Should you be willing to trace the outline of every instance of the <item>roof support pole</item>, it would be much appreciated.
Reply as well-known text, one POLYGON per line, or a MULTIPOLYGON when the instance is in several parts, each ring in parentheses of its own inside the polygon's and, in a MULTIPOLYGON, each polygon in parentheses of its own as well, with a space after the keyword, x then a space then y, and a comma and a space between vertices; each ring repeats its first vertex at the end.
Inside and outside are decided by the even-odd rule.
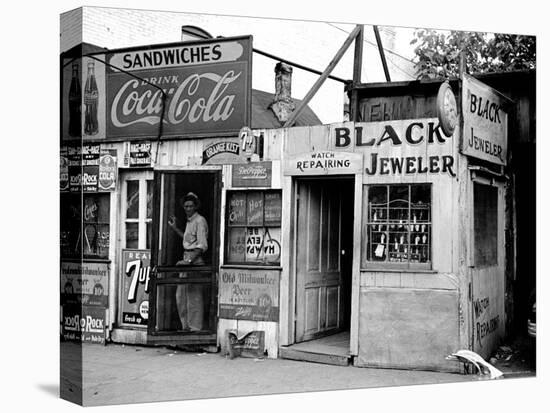
POLYGON ((390 83, 391 80, 386 59, 385 56, 384 48, 383 48, 378 28, 375 24, 373 28, 376 39, 377 44, 381 59, 385 75, 386 81, 390 83))
POLYGON ((351 44, 362 30, 362 26, 358 25, 353 30, 327 67, 303 99, 298 107, 291 115, 283 127, 286 128, 292 126, 302 111, 319 89, 343 56, 351 44))

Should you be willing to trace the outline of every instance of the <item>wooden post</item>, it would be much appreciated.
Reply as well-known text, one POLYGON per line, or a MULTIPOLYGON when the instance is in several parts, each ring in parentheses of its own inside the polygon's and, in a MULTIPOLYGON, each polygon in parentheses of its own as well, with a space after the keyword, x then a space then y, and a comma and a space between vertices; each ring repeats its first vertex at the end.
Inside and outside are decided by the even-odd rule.
POLYGON ((322 74, 309 91, 301 102, 297 109, 292 114, 283 127, 286 128, 291 127, 295 122, 299 115, 312 98, 341 59, 353 41, 362 29, 362 27, 358 25, 350 34, 342 46, 322 74))
POLYGON ((386 81, 389 82, 391 81, 390 74, 388 68, 387 62, 385 57, 385 53, 382 45, 380 36, 378 28, 375 24, 373 28, 375 35, 378 48, 382 63, 385 75, 386 81))
POLYGON ((351 93, 350 100, 350 121, 356 122, 360 121, 359 111, 358 92, 356 86, 361 83, 362 66, 363 52, 364 30, 363 26, 361 26, 361 29, 358 34, 355 41, 355 50, 354 61, 353 80, 351 93))

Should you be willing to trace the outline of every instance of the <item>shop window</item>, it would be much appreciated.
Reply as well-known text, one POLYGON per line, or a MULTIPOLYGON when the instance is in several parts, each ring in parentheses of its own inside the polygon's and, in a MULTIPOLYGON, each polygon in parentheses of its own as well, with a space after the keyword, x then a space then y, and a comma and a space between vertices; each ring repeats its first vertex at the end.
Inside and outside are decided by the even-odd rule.
POLYGON ((412 185, 385 185, 365 186, 366 207, 363 218, 364 226, 362 235, 364 244, 363 250, 362 267, 394 268, 399 269, 431 269, 432 233, 431 200, 431 186, 426 184, 414 184, 412 185))
POLYGON ((123 219, 124 223, 123 234, 125 243, 123 248, 134 249, 151 249, 152 226, 151 228, 152 216, 153 188, 152 173, 147 172, 145 173, 134 173, 126 175, 124 179, 123 198, 123 219))
POLYGON ((498 264, 497 244, 498 242, 498 189, 495 187, 474 183, 474 240, 475 244, 474 253, 474 265, 478 267, 489 266, 494 266, 498 264))
POLYGON ((84 194, 76 193, 61 194, 61 226, 60 230, 61 258, 96 258, 107 259, 109 254, 110 228, 109 224, 110 212, 110 193, 104 193, 84 194))
POLYGON ((264 265, 280 265, 281 241, 281 191, 227 191, 226 209, 227 215, 226 247, 225 264, 264 265))

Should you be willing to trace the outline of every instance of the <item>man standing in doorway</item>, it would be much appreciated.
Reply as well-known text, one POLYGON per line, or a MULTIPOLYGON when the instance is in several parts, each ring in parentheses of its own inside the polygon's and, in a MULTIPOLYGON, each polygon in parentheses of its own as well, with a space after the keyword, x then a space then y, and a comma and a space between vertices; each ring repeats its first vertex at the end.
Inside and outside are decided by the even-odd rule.
MULTIPOLYGON (((208 225, 206 219, 196 211, 200 208, 200 200, 194 193, 190 192, 180 199, 180 204, 184 209, 187 219, 187 221, 184 232, 178 227, 176 216, 171 216, 168 221, 168 224, 177 234, 183 238, 183 260, 178 261, 176 265, 205 265, 203 254, 208 250, 208 225)), ((203 285, 190 283, 186 284, 178 285, 176 292, 176 302, 183 331, 199 331, 203 329, 204 307, 204 293, 203 285)))

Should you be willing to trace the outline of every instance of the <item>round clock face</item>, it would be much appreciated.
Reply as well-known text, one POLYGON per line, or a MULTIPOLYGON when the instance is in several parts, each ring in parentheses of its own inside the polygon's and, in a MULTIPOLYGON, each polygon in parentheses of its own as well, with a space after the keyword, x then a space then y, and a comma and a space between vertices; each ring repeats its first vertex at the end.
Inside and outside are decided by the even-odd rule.
POLYGON ((451 137, 458 123, 458 114, 456 100, 453 92, 448 82, 444 82, 440 87, 437 98, 437 113, 441 128, 446 136, 451 137))

